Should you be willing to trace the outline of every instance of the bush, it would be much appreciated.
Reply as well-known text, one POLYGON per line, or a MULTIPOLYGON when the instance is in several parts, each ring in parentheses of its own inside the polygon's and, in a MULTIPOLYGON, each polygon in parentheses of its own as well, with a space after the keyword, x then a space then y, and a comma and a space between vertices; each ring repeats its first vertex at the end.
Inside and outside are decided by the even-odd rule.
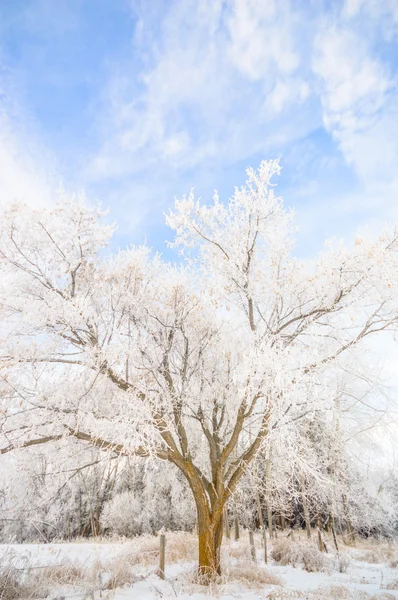
POLYGON ((105 530, 111 531, 119 535, 123 535, 128 537, 132 537, 142 533, 142 524, 140 516, 142 512, 142 505, 140 499, 134 496, 132 492, 126 491, 115 496, 105 504, 101 516, 101 528, 105 530))
POLYGON ((390 562, 389 565, 392 568, 398 568, 398 557, 393 558, 390 562))
POLYGON ((349 556, 347 554, 343 553, 344 554, 338 554, 337 559, 337 570, 341 573, 346 573, 351 564, 351 560, 349 556))
POLYGON ((385 586, 385 589, 392 590, 398 590, 398 579, 392 581, 385 586))
POLYGON ((310 572, 325 571, 327 564, 324 555, 319 550, 316 544, 311 542, 294 542, 284 539, 282 539, 273 541, 271 552, 272 558, 281 565, 291 565, 294 567, 298 565, 302 565, 304 569, 310 572))

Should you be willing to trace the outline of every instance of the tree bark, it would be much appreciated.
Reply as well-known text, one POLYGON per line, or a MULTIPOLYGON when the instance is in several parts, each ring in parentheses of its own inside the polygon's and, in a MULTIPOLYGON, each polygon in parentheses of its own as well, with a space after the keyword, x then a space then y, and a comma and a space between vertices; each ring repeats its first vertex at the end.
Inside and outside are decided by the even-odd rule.
POLYGON ((259 493, 257 489, 255 489, 256 501, 260 525, 262 532, 263 537, 264 553, 264 562, 266 563, 268 562, 267 547, 266 531, 262 512, 261 503, 259 493))
POLYGON ((338 545, 335 531, 334 518, 332 517, 331 523, 331 527, 333 538, 334 544, 337 552, 339 552, 339 548, 338 545))
POLYGON ((221 568, 220 564, 221 554, 221 546, 223 534, 223 520, 221 517, 217 523, 212 523, 211 519, 203 521, 198 520, 199 526, 199 532, 198 536, 199 544, 199 554, 198 558, 199 566, 198 568, 199 574, 204 580, 206 582, 221 574, 221 568))
POLYGON ((305 525, 306 527, 307 538, 310 539, 311 537, 311 529, 309 513, 306 495, 305 482, 305 478, 303 473, 301 476, 301 491, 303 507, 305 525))
POLYGON ((238 541, 240 537, 239 524, 239 522, 236 511, 234 508, 234 537, 235 541, 238 541))
POLYGON ((318 516, 317 525, 318 539, 318 543, 320 552, 323 552, 324 550, 324 546, 322 536, 322 520, 320 516, 318 516))
POLYGON ((230 534, 229 517, 227 508, 224 508, 224 519, 225 531, 225 535, 227 539, 230 539, 230 534))
POLYGON ((271 468, 271 463, 270 458, 266 458, 266 477, 267 497, 266 501, 267 517, 270 540, 273 538, 273 529, 272 516, 272 512, 270 504, 270 490, 271 468))
POLYGON ((352 543, 355 543, 355 533, 352 526, 350 521, 348 508, 347 499, 345 495, 343 493, 342 498, 344 511, 347 529, 349 538, 352 543))

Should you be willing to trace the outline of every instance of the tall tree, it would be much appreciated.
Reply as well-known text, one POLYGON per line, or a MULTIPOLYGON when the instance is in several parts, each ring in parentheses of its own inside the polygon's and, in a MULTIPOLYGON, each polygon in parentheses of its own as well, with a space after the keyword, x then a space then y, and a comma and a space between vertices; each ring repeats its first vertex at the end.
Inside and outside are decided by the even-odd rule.
POLYGON ((17 447, 27 447, 63 438, 73 438, 120 456, 136 455, 170 461, 183 473, 193 494, 197 512, 199 547, 199 572, 207 579, 219 572, 224 508, 253 458, 272 439, 272 433, 333 402, 327 392, 327 375, 342 368, 347 354, 360 356, 361 343, 369 336, 396 326, 397 258, 397 234, 395 230, 374 241, 357 240, 349 250, 340 244, 332 245, 315 261, 300 261, 292 255, 295 233, 292 212, 285 210, 271 180, 280 171, 278 161, 264 161, 257 172, 249 168, 247 183, 224 205, 216 194, 210 207, 189 195, 178 202, 166 221, 176 231, 173 246, 180 248, 186 262, 170 265, 144 247, 130 248, 110 256, 104 252, 113 229, 101 224, 101 215, 81 201, 61 199, 55 210, 38 211, 16 204, 4 211, 0 226, 0 247, 2 335, 1 375, 4 388, 2 400, 2 455, 17 447))

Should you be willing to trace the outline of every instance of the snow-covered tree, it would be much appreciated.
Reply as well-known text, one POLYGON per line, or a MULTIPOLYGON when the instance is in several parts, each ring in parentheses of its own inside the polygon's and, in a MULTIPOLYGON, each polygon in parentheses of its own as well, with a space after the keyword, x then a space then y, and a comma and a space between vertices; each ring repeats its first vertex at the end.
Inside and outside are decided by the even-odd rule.
POLYGON ((385 231, 376 241, 356 238, 351 248, 332 242, 316 260, 298 260, 293 253, 295 234, 292 212, 285 209, 281 199, 275 195, 272 179, 281 170, 277 161, 265 161, 256 172, 249 168, 247 183, 225 204, 215 195, 212 205, 204 205, 191 194, 178 202, 166 221, 175 232, 174 247, 180 248, 185 260, 170 265, 144 247, 132 247, 111 256, 104 251, 113 229, 101 223, 101 213, 87 206, 84 201, 61 198, 55 209, 39 211, 17 204, 3 211, 0 227, 0 266, 2 414, 2 454, 18 448, 71 438, 118 456, 139 456, 171 462, 183 474, 192 492, 197 512, 200 572, 208 578, 219 571, 224 509, 255 456, 289 425, 293 441, 295 428, 309 414, 329 408, 334 401, 329 392, 329 383, 349 360, 361 361, 362 346, 369 336, 397 327, 397 231, 385 231))

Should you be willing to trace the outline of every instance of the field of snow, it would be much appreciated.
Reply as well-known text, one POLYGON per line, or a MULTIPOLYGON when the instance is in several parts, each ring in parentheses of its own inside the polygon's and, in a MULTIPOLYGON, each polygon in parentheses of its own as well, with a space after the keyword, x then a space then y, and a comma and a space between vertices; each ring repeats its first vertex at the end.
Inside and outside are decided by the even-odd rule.
POLYGON ((372 541, 358 541, 355 548, 344 546, 338 555, 329 548, 329 553, 321 555, 306 542, 274 541, 274 549, 294 547, 296 560, 300 561, 300 554, 307 545, 311 550, 311 561, 306 563, 307 569, 321 569, 314 572, 308 572, 301 563, 282 565, 271 558, 267 566, 263 566, 260 536, 256 536, 257 562, 252 562, 246 534, 238 542, 226 540, 223 546, 223 577, 217 582, 206 588, 195 581, 196 540, 193 535, 186 533, 168 533, 167 537, 166 556, 166 578, 163 582, 157 575, 158 538, 147 536, 127 541, 116 541, 10 545, 0 545, 0 598, 6 600, 29 598, 50 598, 54 600, 96 600, 100 599, 127 600, 153 600, 157 599, 202 600, 213 598, 224 600, 252 600, 266 598, 272 600, 297 599, 320 600, 326 599, 391 600, 398 599, 398 545, 372 541))

